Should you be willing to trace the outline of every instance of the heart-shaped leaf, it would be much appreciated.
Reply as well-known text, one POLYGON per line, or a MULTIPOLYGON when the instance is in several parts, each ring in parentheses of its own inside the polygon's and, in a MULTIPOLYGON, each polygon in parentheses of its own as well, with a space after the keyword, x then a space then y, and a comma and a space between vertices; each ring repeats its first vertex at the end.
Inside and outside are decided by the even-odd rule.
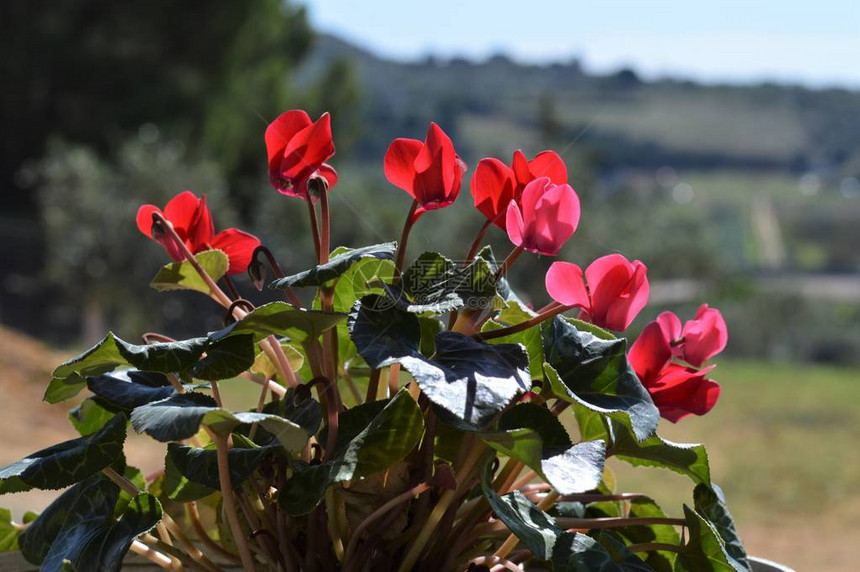
MULTIPOLYGON (((218 469, 217 452, 214 448, 204 448, 192 447, 170 442, 168 446, 167 454, 180 474, 191 481, 202 485, 214 491, 220 489, 220 481, 218 469)), ((232 447, 228 453, 228 463, 232 486, 235 490, 248 478, 267 456, 272 455, 276 450, 272 447, 246 448, 232 447)))
POLYGON ((558 316, 541 324, 546 362, 557 372, 558 376, 547 376, 554 394, 559 398, 578 403, 629 425, 638 440, 644 440, 656 431, 659 413, 650 396, 633 371, 626 357, 626 339, 604 340, 589 331, 581 330, 563 317, 558 316))
POLYGON ((596 488, 600 482, 605 458, 605 445, 603 441, 584 442, 573 446, 566 431, 556 416, 544 407, 529 403, 518 404, 501 416, 498 431, 478 433, 483 441, 504 455, 518 459, 537 472, 561 494, 573 494, 596 488))
POLYGON ((699 483, 694 490, 694 501, 696 512, 705 517, 716 529, 724 543, 724 547, 730 558, 730 562, 734 568, 741 568, 747 571, 751 570, 746 551, 737 532, 734 521, 727 507, 725 497, 720 487, 713 483, 709 486, 699 483))
POLYGON ((48 506, 45 511, 22 532, 18 540, 22 555, 31 563, 41 565, 40 570, 57 571, 64 570, 63 559, 76 563, 90 541, 104 531, 111 516, 119 495, 119 487, 101 475, 94 475, 76 485, 64 493, 48 506))
POLYGON ((273 302, 258 307, 241 319, 222 329, 209 334, 209 339, 214 342, 230 336, 253 334, 256 342, 270 335, 285 337, 297 342, 303 342, 309 339, 316 339, 325 331, 333 327, 339 322, 346 318, 345 314, 333 312, 326 312, 315 310, 308 310, 297 308, 285 302, 273 302))
POLYGON ((375 402, 356 407, 343 414, 346 422, 339 429, 339 437, 333 457, 321 465, 305 467, 289 479, 279 499, 280 506, 292 515, 304 514, 317 505, 329 484, 366 477, 385 470, 407 456, 419 443, 424 430, 422 411, 406 390, 402 390, 387 402, 375 402), (340 437, 341 428, 345 436, 340 437))
MULTIPOLYGON (((150 286, 157 290, 163 291, 174 290, 194 290, 208 295, 210 291, 209 287, 189 261, 185 261, 171 263, 162 268, 150 282, 150 286)), ((216 282, 225 275, 229 266, 229 259, 223 251, 215 249, 201 252, 194 255, 196 260, 208 275, 216 282)))
POLYGON ((396 242, 388 242, 355 249, 348 249, 332 257, 328 262, 297 274, 276 280, 268 286, 273 289, 280 289, 290 287, 321 286, 341 276, 360 260, 371 258, 378 259, 392 259, 397 247, 396 242))
POLYGON ((684 504, 684 512, 687 523, 688 537, 679 554, 679 559, 685 570, 709 572, 745 572, 750 569, 736 562, 729 556, 716 528, 713 524, 709 522, 694 510, 684 504))
POLYGON ((100 430, 94 434, 63 442, 32 454, 0 470, 0 494, 26 491, 31 488, 46 489, 60 489, 81 481, 108 466, 122 457, 123 445, 126 434, 126 418, 122 415, 117 415, 100 430))

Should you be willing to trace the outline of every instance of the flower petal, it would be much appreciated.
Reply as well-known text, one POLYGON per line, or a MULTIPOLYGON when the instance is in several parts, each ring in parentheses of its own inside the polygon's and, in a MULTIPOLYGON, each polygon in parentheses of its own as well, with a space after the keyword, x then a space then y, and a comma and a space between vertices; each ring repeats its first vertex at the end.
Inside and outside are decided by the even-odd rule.
POLYGON ((550 267, 545 278, 545 284, 547 291, 552 299, 560 304, 588 309, 590 304, 581 268, 575 264, 561 261, 556 261, 550 267))
POLYGON ((190 191, 184 191, 173 198, 168 202, 164 210, 164 215, 166 219, 170 221, 177 233, 183 238, 187 237, 190 228, 194 225, 195 219, 200 217, 198 211, 200 200, 195 194, 190 191))
POLYGON ((553 151, 544 151, 537 154, 535 158, 527 164, 530 175, 534 178, 546 176, 555 184, 564 184, 568 183, 568 176, 567 169, 563 161, 559 155, 553 151))
POLYGON ((694 319, 689 321, 684 325, 683 332, 684 343, 683 348, 683 359, 695 367, 699 367, 713 356, 721 352, 726 346, 728 337, 727 326, 719 310, 709 308, 707 304, 703 304, 699 309, 694 319))
POLYGON ((508 206, 506 214, 506 228, 508 236, 512 243, 516 246, 524 246, 524 223, 522 214, 519 207, 515 201, 511 201, 508 206))
POLYGON ((422 142, 414 139, 399 138, 394 140, 389 147, 384 157, 384 172, 387 179, 390 183, 402 189, 414 197, 413 185, 415 177, 415 160, 423 146, 422 142))
POLYGON ((301 130, 292 137, 285 148, 280 173, 282 178, 299 182, 304 181, 335 153, 335 148, 332 140, 330 115, 326 112, 317 121, 301 130))
POLYGON ((146 204, 141 206, 138 210, 136 217, 136 224, 141 233, 152 239, 152 226, 153 225, 152 214, 156 212, 163 214, 160 208, 150 204, 146 204))
POLYGON ((211 242, 210 246, 214 249, 218 249, 223 250, 228 257, 229 261, 228 274, 235 274, 244 272, 248 267, 251 261, 254 250, 261 244, 260 240, 256 237, 243 231, 233 228, 218 233, 211 242))
POLYGON ((479 162, 471 181, 471 190, 475 207, 489 220, 501 228, 505 229, 505 222, 507 205, 514 197, 516 182, 512 169, 496 158, 484 158, 479 162))
POLYGON ((267 150, 270 171, 280 171, 285 149, 293 137, 300 131, 311 125, 312 121, 306 112, 302 110, 291 110, 283 113, 268 126, 265 133, 265 142, 267 150))
POLYGON ((628 352, 628 361, 646 388, 653 387, 664 367, 670 362, 672 355, 671 347, 666 339, 660 326, 657 322, 650 322, 643 330, 628 352))

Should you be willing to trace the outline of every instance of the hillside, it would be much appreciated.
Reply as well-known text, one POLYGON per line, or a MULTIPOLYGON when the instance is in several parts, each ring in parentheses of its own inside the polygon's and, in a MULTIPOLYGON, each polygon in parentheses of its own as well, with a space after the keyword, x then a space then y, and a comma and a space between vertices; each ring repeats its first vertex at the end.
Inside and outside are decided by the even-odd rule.
POLYGON ((860 167, 860 93, 843 90, 812 90, 801 87, 766 84, 751 86, 704 85, 682 80, 641 81, 631 69, 608 75, 590 75, 578 60, 545 65, 522 65, 500 55, 478 63, 464 59, 438 60, 430 57, 414 63, 388 61, 332 36, 320 35, 297 79, 303 83, 321 77, 328 65, 340 59, 350 62, 364 95, 367 120, 374 130, 361 141, 364 153, 377 153, 392 135, 418 131, 430 119, 456 132, 465 156, 492 151, 505 156, 518 146, 536 149, 545 145, 547 136, 558 140, 562 147, 575 144, 599 150, 601 168, 610 169, 622 166, 655 167, 670 164, 677 168, 718 168, 735 167, 794 171, 822 170, 833 176, 857 175, 860 167))

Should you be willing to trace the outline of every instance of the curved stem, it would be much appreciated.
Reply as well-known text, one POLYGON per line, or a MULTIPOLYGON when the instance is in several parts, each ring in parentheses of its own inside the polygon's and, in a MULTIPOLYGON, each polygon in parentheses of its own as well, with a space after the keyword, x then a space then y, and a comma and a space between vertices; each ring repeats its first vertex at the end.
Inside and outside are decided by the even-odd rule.
POLYGON ((240 559, 237 555, 233 554, 225 549, 211 538, 200 520, 200 517, 196 501, 191 501, 186 504, 190 520, 195 530, 200 541, 211 550, 220 556, 232 562, 239 563, 240 559))
POLYGON ((470 473, 484 454, 486 448, 476 443, 470 450, 458 473, 458 485, 455 490, 446 490, 425 522, 411 546, 399 569, 399 572, 409 572, 422 552, 431 536, 452 503, 461 496, 463 487, 469 480, 470 473))
POLYGON ((347 548, 345 562, 349 563, 349 556, 354 552, 355 548, 359 541, 362 533, 375 521, 393 508, 402 503, 407 501, 416 496, 420 495, 432 487, 427 483, 421 483, 391 499, 378 508, 367 517, 358 525, 353 533, 347 548))
POLYGON ((500 329, 478 333, 473 336, 477 339, 484 340, 494 339, 514 334, 523 331, 539 324, 547 320, 572 308, 572 306, 566 306, 560 305, 518 324, 500 329))
POLYGON ((502 263, 495 274, 494 280, 496 283, 506 275, 510 268, 519 257, 524 252, 524 248, 522 246, 518 246, 511 251, 511 252, 502 263))
POLYGON ((401 274, 405 257, 409 234, 414 223, 414 215, 419 205, 417 201, 414 200, 409 210, 402 230, 395 261, 395 277, 399 279, 401 274))
POLYGON ((480 247, 485 236, 493 222, 492 220, 488 219, 480 229, 477 234, 466 257, 465 264, 468 265, 475 257, 480 247))

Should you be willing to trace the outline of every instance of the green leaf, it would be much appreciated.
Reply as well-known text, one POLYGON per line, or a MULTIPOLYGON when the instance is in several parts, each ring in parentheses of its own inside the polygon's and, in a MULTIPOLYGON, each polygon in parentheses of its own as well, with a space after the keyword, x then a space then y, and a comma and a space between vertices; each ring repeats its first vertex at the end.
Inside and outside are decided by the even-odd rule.
POLYGON ((252 366, 255 360, 255 342, 253 334, 244 335, 233 335, 212 343, 206 352, 206 356, 193 367, 192 373, 195 378, 211 381, 234 378, 252 366))
POLYGON ((745 549, 737 532, 734 521, 727 507, 725 497, 720 487, 712 483, 710 487, 704 484, 698 484, 694 490, 694 502, 696 511, 714 525, 724 544, 725 549, 729 556, 733 567, 749 571, 750 566, 745 549))
POLYGON ((688 537, 687 543, 682 547, 676 566, 683 565, 683 569, 698 572, 743 572, 748 569, 738 564, 734 567, 715 527, 695 511, 684 505, 684 512, 687 523, 688 537))
POLYGON ((101 429, 116 415, 116 410, 112 411, 105 408, 95 398, 87 398, 76 407, 70 410, 68 414, 70 420, 74 427, 83 437, 95 433, 101 429))
POLYGON ((423 392, 431 401, 476 427, 485 426, 512 401, 515 396, 531 387, 531 380, 527 372, 528 357, 520 344, 487 344, 455 332, 443 331, 436 335, 436 347, 432 359, 424 357, 419 350, 421 339, 421 326, 417 317, 394 307, 384 297, 369 295, 358 302, 351 313, 348 322, 352 338, 360 353, 371 367, 378 368, 398 362, 413 376, 423 392))
POLYGON ((478 256, 468 266, 462 267, 437 252, 425 252, 417 258, 413 264, 405 270, 401 283, 405 292, 412 299, 407 311, 419 313, 427 312, 444 313, 464 306, 468 309, 475 310, 488 308, 496 294, 494 271, 488 261, 478 256))
POLYGON ((50 572, 64 570, 63 561, 68 560, 77 566, 80 555, 86 550, 88 544, 105 531, 119 494, 119 488, 101 475, 94 475, 62 494, 34 521, 19 535, 18 542, 23 556, 31 563, 41 565, 40 570, 50 572))
MULTIPOLYGON (((659 543, 680 546, 680 538, 674 526, 665 524, 644 525, 628 526, 615 530, 622 535, 631 543, 659 543)), ((667 516, 652 499, 637 498, 629 501, 629 516, 635 518, 663 518, 667 516)), ((667 551, 649 551, 644 562, 657 572, 672 572, 677 552, 667 551)))
MULTIPOLYGON (((282 417, 292 422, 302 428, 310 435, 316 434, 322 419, 322 409, 320 403, 309 397, 299 401, 296 400, 295 389, 288 389, 284 397, 277 401, 271 401, 264 406, 262 412, 282 417)), ((258 438, 254 440, 261 442, 258 438)))
POLYGON ((687 476, 697 483, 710 484, 710 473, 707 452, 704 446, 700 444, 680 444, 665 440, 655 435, 639 443, 626 426, 612 422, 614 441, 613 451, 618 458, 635 466, 646 466, 666 468, 687 476))
POLYGON ((0 553, 18 550, 18 545, 17 540, 21 531, 13 524, 11 510, 4 508, 0 508, 0 553))
POLYGON ((81 481, 108 466, 121 457, 126 433, 126 421, 124 415, 117 415, 96 433, 61 443, 34 453, 0 470, 0 494, 25 491, 31 488, 46 489, 60 489, 81 481))
POLYGON ((347 250, 332 257, 328 262, 297 274, 279 279, 271 283, 269 287, 273 289, 280 289, 290 287, 321 286, 341 276, 361 260, 370 258, 392 260, 397 247, 396 242, 388 242, 355 249, 347 250))
POLYGON ((135 409, 131 414, 131 423, 136 432, 144 433, 161 442, 178 441, 190 438, 198 432, 202 421, 205 414, 218 409, 216 401, 208 395, 196 392, 188 392, 184 394, 176 394, 166 399, 141 406, 135 409))
POLYGON ((371 294, 364 297, 354 305, 347 322, 351 337, 360 354, 372 368, 381 368, 396 363, 405 356, 420 354, 418 350, 421 339, 421 324, 416 316, 396 308, 392 302, 382 296, 371 294))
POLYGON ((270 335, 285 337, 297 342, 303 342, 309 339, 316 339, 325 331, 333 327, 339 322, 346 318, 345 314, 333 312, 326 312, 315 310, 308 310, 297 308, 285 302, 273 302, 258 307, 241 319, 225 328, 209 334, 209 339, 213 341, 221 340, 229 336, 248 334, 253 334, 256 342, 270 335))
POLYGON ((605 458, 605 445, 603 441, 585 442, 572 446, 566 431, 556 416, 544 407, 529 403, 517 405, 502 415, 499 422, 499 431, 478 433, 482 440, 490 446, 504 455, 518 459, 534 470, 559 492, 563 494, 573 494, 596 488, 600 482, 605 458))
MULTIPOLYGON (((208 295, 210 291, 209 287, 189 261, 171 263, 162 268, 150 282, 150 286, 159 291, 180 290, 194 290, 208 295)), ((215 282, 225 275, 229 266, 229 260, 226 254, 220 250, 207 250, 194 255, 198 263, 215 282)))
MULTIPOLYGON (((189 480, 214 490, 220 490, 220 481, 218 469, 217 452, 214 447, 200 448, 187 446, 175 443, 169 443, 167 454, 180 474, 189 480)), ((274 453, 275 449, 271 447, 247 448, 232 447, 228 453, 228 463, 232 486, 235 490, 247 479, 266 458, 274 453)))
POLYGON ((655 433, 660 415, 650 396, 633 371, 626 357, 626 339, 605 340, 588 331, 583 331, 562 317, 558 316, 541 324, 541 331, 544 339, 545 359, 558 375, 548 377, 553 393, 559 398, 574 402, 609 416, 631 427, 636 438, 640 441, 655 433))
POLYGON ((607 534, 600 533, 597 540, 584 534, 563 532, 558 538, 553 549, 552 558, 553 570, 557 572, 591 572, 596 570, 608 572, 636 571, 650 572, 651 568, 634 554, 628 551, 624 545, 607 534))
MULTIPOLYGON (((218 488, 212 488, 191 480, 184 476, 175 464, 171 455, 167 454, 165 457, 165 469, 161 484, 161 490, 158 494, 159 498, 163 495, 169 499, 179 502, 186 502, 198 500, 218 492, 218 488)), ((157 493, 150 487, 150 492, 157 493)))
POLYGON ((123 558, 128 551, 133 541, 139 536, 152 530, 162 518, 162 508, 158 500, 149 493, 142 493, 132 499, 118 522, 114 522, 104 528, 97 537, 90 541, 85 550, 77 558, 75 562, 78 572, 97 571, 119 572, 123 565, 123 558))
POLYGON ((87 386, 90 391, 112 407, 128 411, 151 402, 163 400, 175 394, 175 390, 164 376, 159 374, 147 374, 134 370, 122 370, 87 378, 87 386), (145 380, 150 382, 154 379, 159 382, 162 377, 164 384, 153 386, 141 382, 145 380))
POLYGON ((240 412, 234 413, 217 407, 215 400, 204 394, 189 392, 184 394, 178 394, 164 400, 148 404, 134 410, 131 415, 131 422, 136 432, 146 434, 161 442, 178 441, 189 438, 199 431, 201 424, 207 426, 218 434, 230 434, 237 426, 258 423, 273 436, 289 451, 294 452, 302 449, 311 435, 293 422, 276 415, 252 412, 240 412))
POLYGON ((86 378, 99 376, 122 366, 132 366, 148 372, 170 373, 182 371, 194 365, 209 345, 209 339, 204 337, 174 342, 137 345, 125 342, 109 332, 106 337, 86 352, 63 363, 54 370, 52 381, 45 393, 44 400, 50 403, 56 403, 75 396, 86 384, 86 378))
POLYGON ((321 465, 307 467, 301 470, 288 480, 279 500, 280 506, 292 515, 304 514, 317 505, 329 484, 367 477, 385 470, 408 455, 419 443, 424 429, 422 411, 406 390, 401 390, 374 415, 369 415, 378 405, 367 404, 353 408, 360 410, 350 416, 345 413, 344 434, 355 436, 338 440, 333 457, 321 465))
MULTIPOLYGON (((279 373, 277 366, 270 360, 266 352, 259 351, 254 359, 253 364, 249 367, 250 372, 267 378, 272 377, 279 373)), ((299 371, 302 367, 304 363, 304 356, 296 347, 288 343, 281 341, 280 345, 283 352, 286 357, 292 371, 299 371)))
POLYGON ((491 462, 487 461, 483 467, 481 474, 481 489, 494 513, 523 544, 534 553, 537 560, 548 560, 553 553, 556 539, 564 532, 551 517, 526 498, 519 489, 499 497, 492 485, 491 462))
MULTIPOLYGON (((543 374, 544 354, 544 345, 540 326, 536 325, 523 331, 503 337, 491 339, 490 343, 519 343, 525 347, 529 357, 529 370, 533 379, 538 378, 543 374)), ((516 300, 507 301, 497 320, 488 320, 482 328, 482 332, 486 332, 500 329, 506 327, 501 324, 509 326, 518 324, 529 319, 534 314, 516 300)))

